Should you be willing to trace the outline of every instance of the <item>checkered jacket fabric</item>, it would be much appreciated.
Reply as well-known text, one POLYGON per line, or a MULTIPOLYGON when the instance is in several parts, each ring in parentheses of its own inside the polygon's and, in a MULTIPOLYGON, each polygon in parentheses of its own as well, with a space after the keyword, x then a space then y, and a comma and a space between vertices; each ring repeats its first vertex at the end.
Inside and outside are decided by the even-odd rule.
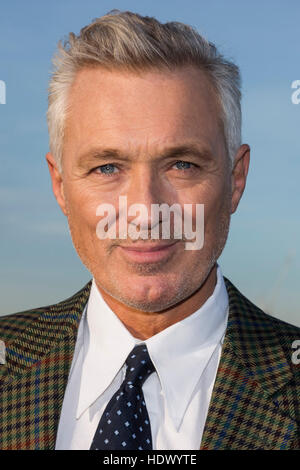
MULTIPOLYGON (((201 450, 224 449, 228 450, 287 449, 300 449, 300 366, 292 363, 292 342, 300 339, 300 329, 267 315, 249 301, 225 278, 229 299, 229 319, 220 361, 201 444, 201 450)), ((11 315, 0 317, 0 339, 6 343, 6 364, 0 364, 0 450, 26 449, 31 450, 54 450, 60 413, 75 345, 80 318, 89 296, 91 285, 91 280, 85 287, 73 296, 57 304, 11 315)))

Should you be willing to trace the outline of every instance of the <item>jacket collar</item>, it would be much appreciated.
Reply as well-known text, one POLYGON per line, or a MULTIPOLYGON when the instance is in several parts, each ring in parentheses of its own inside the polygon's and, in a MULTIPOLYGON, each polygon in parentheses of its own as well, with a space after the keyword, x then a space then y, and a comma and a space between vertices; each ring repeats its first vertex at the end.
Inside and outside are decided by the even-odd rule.
POLYGON ((80 319, 83 312, 84 307, 88 300, 92 281, 89 281, 83 288, 74 295, 67 299, 51 306, 43 307, 34 310, 29 313, 27 312, 17 314, 20 320, 14 328, 13 341, 6 341, 6 360, 7 372, 10 374, 20 374, 44 359, 50 351, 58 345, 60 341, 67 337, 76 338, 80 319))
POLYGON ((229 299, 229 316, 226 334, 227 340, 231 345, 234 352, 244 366, 264 390, 267 395, 272 396, 286 384, 292 380, 293 376, 290 365, 291 361, 287 361, 282 345, 279 340, 278 333, 274 327, 277 320, 266 314, 244 297, 228 279, 224 277, 229 299))
MULTIPOLYGON (((237 450, 250 450, 267 449, 280 450, 292 448, 297 440, 297 394, 296 385, 292 380, 291 365, 284 353, 282 345, 283 337, 280 342, 275 325, 282 323, 267 315, 249 301, 225 278, 229 299, 229 314, 228 323, 218 370, 211 399, 201 445, 201 450, 222 450, 226 449, 237 450)), ((287 335, 287 328, 284 328, 282 337, 287 335)))

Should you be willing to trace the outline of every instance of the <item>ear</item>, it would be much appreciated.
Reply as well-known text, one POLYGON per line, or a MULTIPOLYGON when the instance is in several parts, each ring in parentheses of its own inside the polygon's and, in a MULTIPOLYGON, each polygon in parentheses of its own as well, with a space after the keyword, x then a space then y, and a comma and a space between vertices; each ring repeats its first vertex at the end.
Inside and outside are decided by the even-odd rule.
POLYGON ((242 144, 239 148, 235 156, 234 161, 232 173, 232 194, 231 209, 231 213, 234 213, 236 210, 245 188, 248 171, 249 167, 250 155, 250 147, 246 144, 242 144))
POLYGON ((63 187, 63 180, 62 173, 59 171, 58 166, 56 161, 51 153, 47 153, 46 158, 49 170, 52 183, 52 189, 56 199, 62 211, 66 216, 67 214, 66 205, 63 187))

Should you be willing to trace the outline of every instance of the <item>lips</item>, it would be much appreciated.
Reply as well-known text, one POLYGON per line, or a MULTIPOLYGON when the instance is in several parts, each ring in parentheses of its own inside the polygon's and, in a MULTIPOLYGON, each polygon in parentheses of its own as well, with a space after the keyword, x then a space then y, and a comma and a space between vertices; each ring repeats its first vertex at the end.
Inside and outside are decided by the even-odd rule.
POLYGON ((154 243, 132 244, 128 246, 119 246, 125 258, 129 261, 137 262, 141 263, 154 262, 161 261, 168 258, 176 248, 178 240, 170 242, 164 242, 154 243))
POLYGON ((156 243, 158 244, 153 243, 149 244, 146 243, 142 244, 133 244, 129 246, 122 246, 122 248, 123 248, 130 251, 147 252, 151 252, 160 250, 171 246, 178 242, 176 241, 171 242, 173 243, 156 243))

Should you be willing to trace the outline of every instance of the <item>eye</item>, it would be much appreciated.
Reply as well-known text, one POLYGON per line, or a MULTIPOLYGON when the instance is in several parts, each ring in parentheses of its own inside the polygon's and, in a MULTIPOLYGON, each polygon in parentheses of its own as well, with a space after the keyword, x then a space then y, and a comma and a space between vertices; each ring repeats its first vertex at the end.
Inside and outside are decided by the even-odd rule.
POLYGON ((106 175, 111 175, 115 173, 114 170, 115 168, 117 171, 117 167, 113 164, 107 163, 109 164, 102 165, 96 168, 96 171, 99 173, 106 175))
POLYGON ((176 165, 178 170, 187 170, 192 169, 196 167, 196 165, 190 162, 182 161, 178 161, 173 165, 176 165))

